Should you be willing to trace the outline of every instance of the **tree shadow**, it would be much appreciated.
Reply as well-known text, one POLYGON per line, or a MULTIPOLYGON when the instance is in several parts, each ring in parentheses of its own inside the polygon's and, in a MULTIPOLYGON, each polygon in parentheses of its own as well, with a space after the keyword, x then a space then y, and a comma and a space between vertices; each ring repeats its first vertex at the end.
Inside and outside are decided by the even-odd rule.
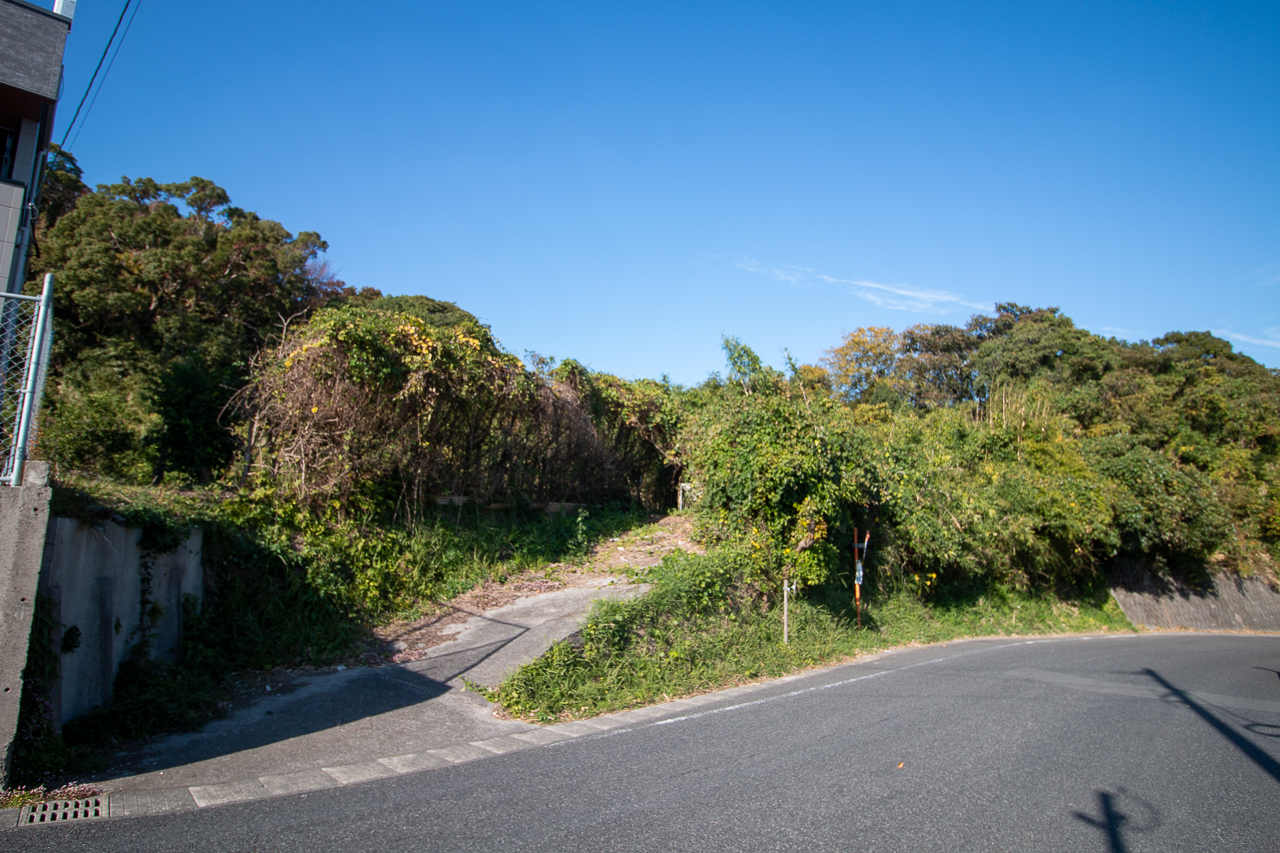
POLYGON ((1205 561, 1187 558, 1169 562, 1149 558, 1137 559, 1116 559, 1104 572, 1108 585, 1131 593, 1144 594, 1161 597, 1197 598, 1218 598, 1217 583, 1223 576, 1216 576, 1205 561))
POLYGON ((1252 668, 1273 673, 1280 677, 1280 670, 1276 670, 1265 667, 1259 666, 1255 666, 1252 668))
MULTIPOLYGON (((853 583, 850 579, 846 587, 838 578, 803 591, 804 597, 810 603, 828 612, 832 618, 836 620, 846 628, 853 629, 859 624, 859 606, 853 583)), ((876 592, 874 583, 863 583, 861 591, 860 622, 862 631, 878 633, 881 627, 876 618, 874 605, 884 600, 884 595, 876 592)))

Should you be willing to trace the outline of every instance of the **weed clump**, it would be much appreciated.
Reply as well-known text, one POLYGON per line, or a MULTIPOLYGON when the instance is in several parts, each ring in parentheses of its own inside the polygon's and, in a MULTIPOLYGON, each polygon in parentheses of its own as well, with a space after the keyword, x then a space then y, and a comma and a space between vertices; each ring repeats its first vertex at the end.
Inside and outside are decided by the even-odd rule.
POLYGON ((0 809, 19 808, 44 802, 64 800, 80 800, 101 795, 101 789, 94 785, 75 782, 70 782, 50 790, 44 785, 29 787, 21 786, 0 791, 0 809))

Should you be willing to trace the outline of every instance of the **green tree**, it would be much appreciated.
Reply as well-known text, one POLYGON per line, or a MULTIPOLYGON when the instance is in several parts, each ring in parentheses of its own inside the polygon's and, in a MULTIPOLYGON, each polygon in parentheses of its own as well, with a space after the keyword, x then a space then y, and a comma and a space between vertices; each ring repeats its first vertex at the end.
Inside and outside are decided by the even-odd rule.
POLYGON ((971 331, 946 324, 929 325, 921 324, 905 330, 900 337, 900 354, 897 366, 899 382, 915 405, 922 408, 952 405, 974 399, 976 391, 976 373, 971 358, 979 342, 971 331))
POLYGON ((419 295, 403 295, 399 296, 384 296, 368 301, 368 306, 380 311, 403 313, 416 317, 434 327, 449 327, 467 323, 480 323, 474 316, 451 302, 442 301, 419 295))
POLYGON ((756 353, 748 346, 736 337, 724 336, 721 342, 728 362, 730 381, 739 384, 746 395, 772 389, 780 378, 778 373, 764 365, 756 353))
POLYGON ((860 327, 846 334, 841 344, 826 350, 821 360, 828 373, 833 388, 840 397, 849 402, 861 401, 878 383, 896 387, 896 374, 901 338, 889 327, 860 327))
POLYGON ((245 381, 252 356, 287 324, 315 308, 353 295, 318 259, 327 246, 313 231, 293 235, 280 224, 232 206, 225 190, 205 178, 164 185, 148 178, 99 186, 96 192, 77 193, 78 169, 68 154, 52 154, 53 183, 39 255, 32 264, 28 289, 34 289, 43 273, 54 272, 57 325, 44 438, 59 464, 124 475, 112 457, 129 457, 130 478, 163 478, 166 472, 179 472, 206 482, 229 458, 234 444, 220 415, 231 396, 245 381), (96 433, 115 435, 111 450, 85 437, 96 433), (129 436, 127 453, 116 446, 129 436))
POLYGON ((1003 334, 988 336, 975 353, 973 362, 982 381, 989 387, 1003 381, 1025 381, 1040 377, 1060 384, 1069 383, 1079 384, 1097 380, 1116 367, 1118 360, 1115 345, 1078 327, 1056 307, 1020 314, 1003 334))
POLYGON ((74 157, 55 143, 51 143, 38 203, 41 219, 38 226, 40 234, 56 225, 57 221, 74 207, 79 198, 90 190, 82 181, 82 171, 74 157))

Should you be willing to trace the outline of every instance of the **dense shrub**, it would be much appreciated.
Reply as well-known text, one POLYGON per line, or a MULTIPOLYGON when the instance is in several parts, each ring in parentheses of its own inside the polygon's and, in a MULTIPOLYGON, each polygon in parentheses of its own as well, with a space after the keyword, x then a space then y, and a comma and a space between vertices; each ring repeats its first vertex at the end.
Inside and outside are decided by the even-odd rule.
POLYGON ((857 330, 827 357, 843 399, 804 393, 803 372, 743 382, 744 370, 768 371, 739 341, 725 341, 732 380, 712 379, 683 393, 678 449, 684 477, 696 485, 704 525, 712 539, 745 543, 762 597, 774 596, 785 577, 813 583, 848 573, 852 526, 873 532, 872 565, 900 580, 910 577, 921 591, 974 576, 1017 587, 1083 584, 1120 557, 1146 560, 1156 569, 1201 572, 1206 565, 1271 573, 1276 557, 1271 500, 1279 486, 1275 431, 1280 420, 1280 378, 1208 334, 1169 335, 1151 344, 1108 341, 1078 329, 1057 311, 1004 306, 998 318, 975 317, 966 327, 917 327, 895 338, 884 330, 857 330), (870 402, 877 389, 917 405, 904 407, 870 402))
POLYGON ((437 495, 463 496, 483 503, 594 502, 640 498, 656 489, 658 478, 652 467, 661 457, 650 440, 655 426, 631 419, 643 417, 642 395, 613 377, 596 377, 577 365, 563 372, 564 379, 528 370, 518 359, 501 351, 486 328, 469 320, 454 326, 435 325, 414 314, 351 306, 324 311, 293 333, 262 365, 242 398, 242 409, 253 430, 249 438, 256 478, 313 510, 331 505, 346 517, 394 506, 403 518, 412 519, 437 495))

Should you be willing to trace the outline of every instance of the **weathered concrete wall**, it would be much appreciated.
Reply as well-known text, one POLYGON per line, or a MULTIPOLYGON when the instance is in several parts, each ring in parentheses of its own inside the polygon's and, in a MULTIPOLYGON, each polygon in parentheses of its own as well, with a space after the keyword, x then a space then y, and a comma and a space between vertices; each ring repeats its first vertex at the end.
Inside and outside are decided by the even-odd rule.
POLYGON ((1143 570, 1130 569, 1113 580, 1112 592, 1126 615, 1134 625, 1168 629, 1219 630, 1280 632, 1280 595, 1261 579, 1219 575, 1213 576, 1209 585, 1202 589, 1192 588, 1143 570))
POLYGON ((184 595, 201 596, 203 578, 201 566, 202 533, 197 527, 173 553, 144 555, 137 544, 143 532, 108 521, 89 522, 68 518, 54 518, 49 524, 48 557, 40 579, 40 591, 52 600, 59 635, 54 637, 54 648, 62 649, 62 635, 76 628, 80 637, 80 647, 61 655, 60 679, 53 689, 54 718, 57 723, 79 716, 110 699, 115 673, 140 640, 144 601, 144 556, 150 561, 150 580, 145 605, 152 616, 152 657, 175 663, 181 651, 182 605, 184 595))
POLYGON ((46 463, 28 462, 23 485, 18 487, 0 486, 0 750, 0 787, 7 785, 13 738, 15 733, 22 687, 21 676, 26 663, 34 605, 48 524, 48 510, 51 491, 47 486, 48 467, 46 463))

